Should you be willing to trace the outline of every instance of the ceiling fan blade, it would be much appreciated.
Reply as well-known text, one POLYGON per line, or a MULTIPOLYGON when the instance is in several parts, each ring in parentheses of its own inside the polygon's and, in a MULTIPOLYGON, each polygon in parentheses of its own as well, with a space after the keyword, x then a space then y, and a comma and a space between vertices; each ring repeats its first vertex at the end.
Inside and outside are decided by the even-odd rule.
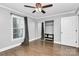
POLYGON ((47 5, 41 7, 43 8, 52 7, 53 5, 54 4, 51 4, 47 5))
POLYGON ((31 13, 35 13, 37 11, 35 10, 31 13))
POLYGON ((46 12, 43 10, 40 11, 45 14, 46 12))
POLYGON ((34 8, 36 7, 32 6, 24 5, 24 7, 34 8))

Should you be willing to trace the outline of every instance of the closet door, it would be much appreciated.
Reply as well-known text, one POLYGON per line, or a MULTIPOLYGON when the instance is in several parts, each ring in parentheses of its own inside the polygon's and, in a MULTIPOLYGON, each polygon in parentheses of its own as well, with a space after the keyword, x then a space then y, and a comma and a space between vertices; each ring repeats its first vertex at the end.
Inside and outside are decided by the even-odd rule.
POLYGON ((77 33, 78 29, 78 17, 76 16, 70 16, 72 17, 67 17, 61 18, 61 44, 64 44, 65 45, 77 47, 78 45, 78 31, 77 33))

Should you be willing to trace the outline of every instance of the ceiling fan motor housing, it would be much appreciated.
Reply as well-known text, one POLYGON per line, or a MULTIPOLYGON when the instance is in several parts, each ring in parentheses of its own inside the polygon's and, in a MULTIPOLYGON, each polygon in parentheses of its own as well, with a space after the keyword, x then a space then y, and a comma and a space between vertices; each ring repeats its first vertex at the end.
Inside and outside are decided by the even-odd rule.
POLYGON ((36 3, 36 8, 42 8, 41 3, 36 3))

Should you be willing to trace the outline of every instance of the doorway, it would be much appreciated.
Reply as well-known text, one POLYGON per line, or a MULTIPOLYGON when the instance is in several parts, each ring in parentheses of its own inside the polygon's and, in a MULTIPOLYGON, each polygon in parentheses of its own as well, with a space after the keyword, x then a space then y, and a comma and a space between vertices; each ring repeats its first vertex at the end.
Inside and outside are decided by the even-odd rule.
POLYGON ((54 21, 52 20, 48 21, 45 21, 45 40, 52 41, 54 41, 54 21))

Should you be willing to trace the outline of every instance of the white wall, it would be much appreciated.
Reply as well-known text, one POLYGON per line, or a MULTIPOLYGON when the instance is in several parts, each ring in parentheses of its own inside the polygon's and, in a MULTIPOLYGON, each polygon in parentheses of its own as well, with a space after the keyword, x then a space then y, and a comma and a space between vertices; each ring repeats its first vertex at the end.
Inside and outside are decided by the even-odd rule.
POLYGON ((37 29, 37 38, 41 38, 41 24, 43 23, 39 22, 36 24, 38 24, 37 29))
POLYGON ((10 11, 6 10, 7 9, 0 8, 0 49, 3 48, 13 45, 23 42, 23 39, 19 40, 12 40, 12 32, 11 29, 12 31, 11 26, 11 22, 12 22, 11 18, 10 11))
POLYGON ((36 22, 33 18, 29 18, 28 16, 28 25, 29 37, 29 41, 31 41, 41 38, 41 22, 36 22))
POLYGON ((61 41, 61 18, 59 17, 55 19, 54 20, 54 39, 55 41, 53 42, 60 43, 61 41))
POLYGON ((28 18, 28 27, 29 35, 29 39, 30 41, 35 39, 35 22, 32 18, 28 18))

